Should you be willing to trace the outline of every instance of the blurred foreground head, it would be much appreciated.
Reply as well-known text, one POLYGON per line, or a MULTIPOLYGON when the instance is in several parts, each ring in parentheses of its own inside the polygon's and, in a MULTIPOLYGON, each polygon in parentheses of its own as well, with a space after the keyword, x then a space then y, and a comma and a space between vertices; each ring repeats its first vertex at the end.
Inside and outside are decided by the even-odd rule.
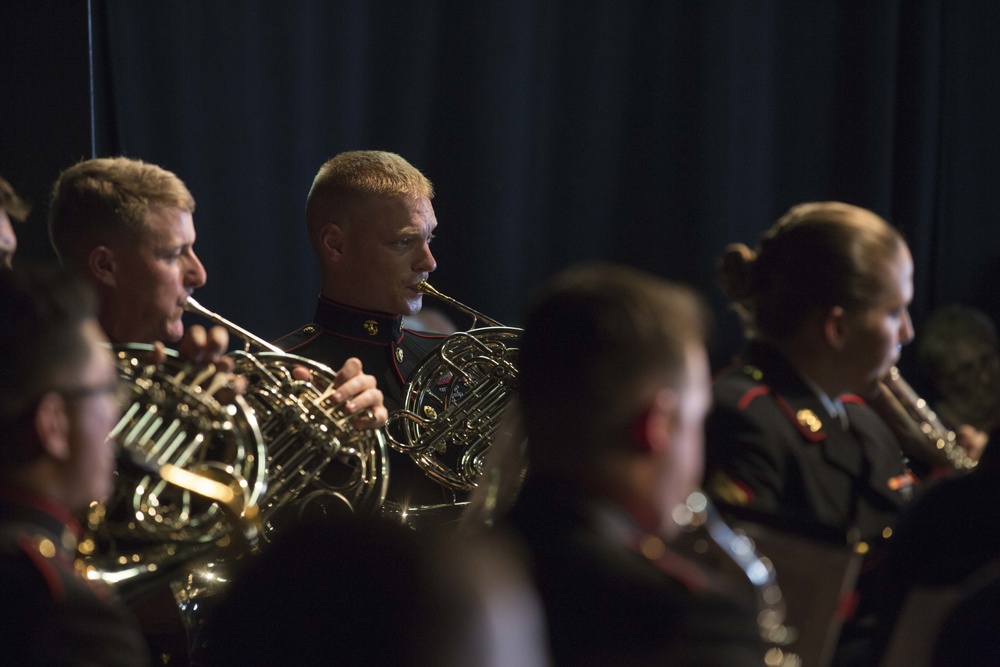
POLYGON ((664 514, 694 490, 702 474, 703 455, 702 423, 710 402, 710 378, 704 342, 708 317, 701 301, 691 290, 628 267, 609 265, 583 265, 563 272, 544 288, 527 311, 519 354, 519 396, 528 442, 527 452, 529 471, 552 471, 585 476, 613 474, 617 464, 644 467, 640 479, 653 480, 651 487, 633 488, 664 514))

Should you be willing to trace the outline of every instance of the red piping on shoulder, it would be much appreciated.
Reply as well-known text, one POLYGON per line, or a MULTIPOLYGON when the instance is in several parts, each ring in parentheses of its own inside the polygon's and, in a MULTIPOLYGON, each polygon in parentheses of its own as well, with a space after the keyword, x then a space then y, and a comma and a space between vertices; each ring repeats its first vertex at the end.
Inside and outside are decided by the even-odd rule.
POLYGON ((754 399, 760 396, 770 393, 770 387, 761 385, 753 388, 747 391, 740 399, 737 405, 739 410, 745 410, 754 399))

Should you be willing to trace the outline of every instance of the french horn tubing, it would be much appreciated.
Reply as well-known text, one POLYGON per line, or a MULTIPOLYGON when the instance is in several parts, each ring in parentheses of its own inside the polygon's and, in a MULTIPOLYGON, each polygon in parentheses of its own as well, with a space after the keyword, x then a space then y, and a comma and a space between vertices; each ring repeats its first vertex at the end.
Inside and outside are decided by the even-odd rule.
POLYGON ((471 329, 451 335, 420 364, 406 384, 401 409, 390 414, 386 427, 387 438, 394 448, 409 455, 428 477, 447 488, 465 492, 475 486, 504 412, 517 390, 517 374, 516 363, 521 329, 509 327, 443 294, 424 281, 415 286, 417 290, 440 300, 473 318, 471 329), (476 326, 482 320, 487 326, 476 326))
POLYGON ((348 506, 353 512, 368 513, 376 511, 384 501, 389 478, 385 437, 379 429, 356 429, 352 422, 354 416, 345 410, 346 399, 340 403, 331 402, 336 371, 321 363, 285 352, 206 308, 189 296, 184 308, 228 329, 245 341, 245 350, 231 353, 237 374, 244 376, 249 383, 244 397, 256 416, 266 448, 267 491, 261 503, 266 538, 276 524, 288 520, 288 513, 300 513, 317 507, 324 513, 331 506, 348 506), (309 380, 298 379, 292 372, 296 366, 309 370, 309 380), (265 351, 250 353, 251 344, 265 351))

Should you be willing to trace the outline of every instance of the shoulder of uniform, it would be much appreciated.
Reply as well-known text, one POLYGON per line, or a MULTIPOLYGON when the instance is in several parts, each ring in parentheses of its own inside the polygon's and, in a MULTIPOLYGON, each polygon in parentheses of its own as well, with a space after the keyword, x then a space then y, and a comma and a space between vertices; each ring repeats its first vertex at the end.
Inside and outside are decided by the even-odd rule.
POLYGON ((312 341, 322 333, 322 329, 317 324, 311 323, 302 326, 294 331, 279 338, 274 341, 275 345, 286 351, 293 351, 294 349, 312 341))
POLYGON ((15 552, 23 556, 30 565, 30 569, 38 574, 52 597, 56 599, 62 598, 66 592, 65 578, 73 575, 69 565, 63 561, 65 555, 60 551, 61 547, 57 545, 52 537, 44 533, 22 532, 15 536, 13 544, 15 552))
MULTIPOLYGON (((716 382, 720 390, 724 384, 728 384, 729 396, 738 411, 743 412, 753 409, 777 410, 801 435, 805 439, 812 442, 818 442, 825 438, 822 421, 812 409, 796 409, 779 393, 768 384, 764 372, 758 367, 751 364, 742 364, 732 367, 726 375, 726 383, 716 382), (769 401, 759 401, 764 397, 770 397, 769 401)), ((717 392, 717 397, 721 398, 721 392, 717 392)))
POLYGON ((739 363, 731 366, 723 371, 717 376, 714 385, 717 398, 726 402, 733 401, 739 410, 745 410, 756 398, 769 394, 771 389, 764 381, 764 373, 757 367, 751 364, 739 363))

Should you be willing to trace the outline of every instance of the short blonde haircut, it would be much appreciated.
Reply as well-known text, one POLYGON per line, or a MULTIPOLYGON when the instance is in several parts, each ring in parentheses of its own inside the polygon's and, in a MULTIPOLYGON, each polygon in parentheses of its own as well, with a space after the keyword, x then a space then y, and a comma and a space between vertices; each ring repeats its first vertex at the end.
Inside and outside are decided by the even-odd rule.
POLYGON ((125 157, 85 159, 62 172, 54 185, 49 220, 49 233, 52 244, 61 261, 66 265, 82 268, 91 249, 123 235, 138 236, 147 230, 149 212, 161 208, 176 208, 189 213, 194 213, 195 201, 185 184, 173 173, 156 165, 125 157))
POLYGON ((329 223, 342 224, 346 221, 359 218, 358 211, 365 204, 376 198, 400 197, 414 200, 423 198, 432 199, 434 195, 432 183, 418 170, 396 153, 380 151, 351 151, 338 154, 323 165, 315 177, 307 199, 306 216, 310 239, 315 246, 320 226, 329 223))

